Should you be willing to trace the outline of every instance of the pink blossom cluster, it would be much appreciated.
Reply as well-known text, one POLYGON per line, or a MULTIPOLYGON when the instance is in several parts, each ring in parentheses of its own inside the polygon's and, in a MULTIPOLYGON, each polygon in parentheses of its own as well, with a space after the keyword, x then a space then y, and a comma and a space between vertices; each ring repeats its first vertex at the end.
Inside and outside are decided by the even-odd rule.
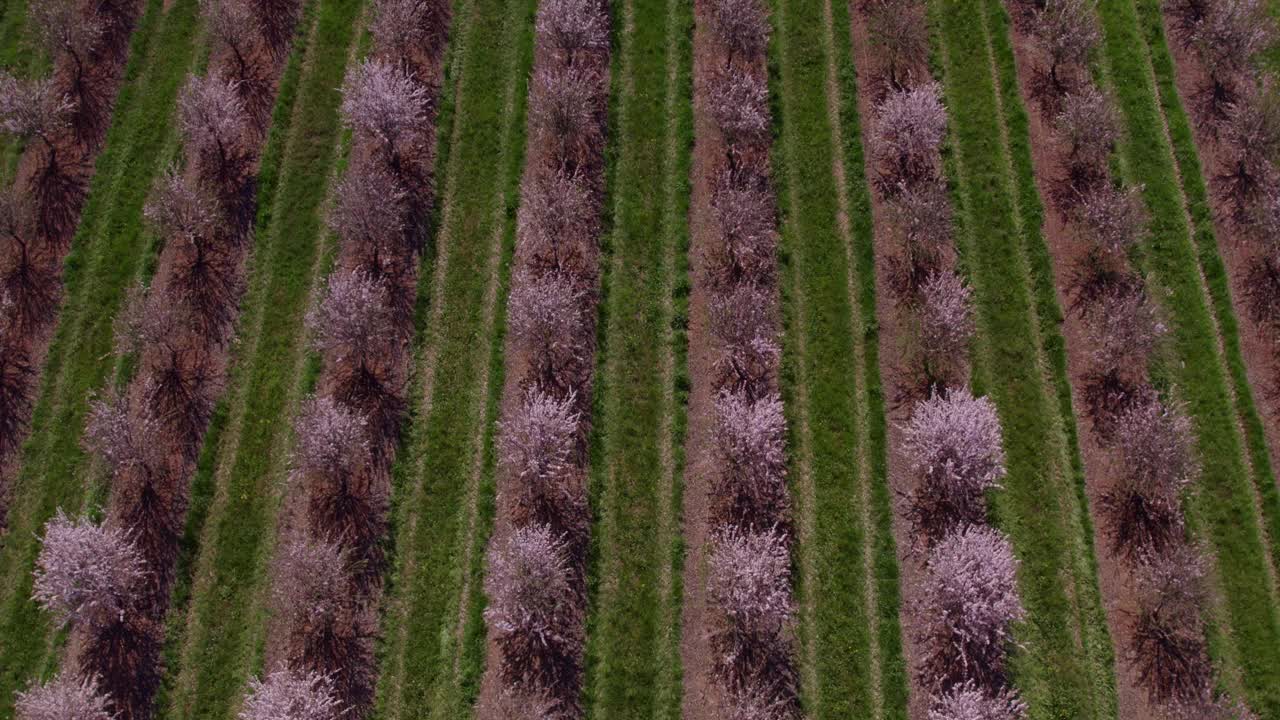
POLYGON ((536 18, 536 40, 539 50, 529 89, 530 149, 517 218, 516 254, 507 306, 507 357, 515 359, 516 396, 498 426, 499 510, 511 533, 490 548, 485 586, 491 604, 484 620, 501 651, 500 685, 495 712, 519 718, 579 717, 583 677, 585 577, 590 522, 585 481, 586 445, 594 358, 600 224, 611 23, 606 3, 599 0, 540 0, 536 18))

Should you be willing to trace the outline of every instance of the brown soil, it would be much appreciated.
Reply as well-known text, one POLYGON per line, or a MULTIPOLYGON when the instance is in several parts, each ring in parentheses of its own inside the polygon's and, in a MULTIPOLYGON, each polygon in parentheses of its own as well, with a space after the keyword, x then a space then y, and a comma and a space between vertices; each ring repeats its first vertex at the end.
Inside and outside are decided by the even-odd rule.
POLYGON ((714 659, 710 643, 713 617, 707 605, 706 566, 711 519, 709 498, 716 471, 712 445, 714 357, 708 324, 709 289, 704 281, 705 254, 715 240, 717 232, 711 210, 712 176, 721 166, 726 148, 707 106, 707 86, 715 70, 723 62, 708 29, 707 3, 695 2, 693 99, 695 141, 691 167, 690 230, 690 272, 693 280, 689 306, 688 349, 687 361, 691 384, 688 406, 683 503, 683 535, 685 547, 682 618, 681 659, 684 675, 682 715, 686 720, 709 720, 720 717, 721 693, 713 678, 714 659))
MULTIPOLYGON (((1101 594, 1115 653, 1116 677, 1120 719, 1157 718, 1155 710, 1147 701, 1146 693, 1138 686, 1128 651, 1132 629, 1129 622, 1136 605, 1130 570, 1109 550, 1110 541, 1099 516, 1093 524, 1101 594)), ((1065 151, 1057 141, 1028 91, 1035 50, 1031 38, 1014 30, 1014 45, 1019 83, 1028 112, 1033 164, 1037 185, 1043 198, 1050 198, 1050 180, 1056 176, 1065 151)), ((1063 218, 1048 201, 1042 232, 1051 255, 1059 306, 1066 308, 1070 303, 1065 290, 1069 285, 1071 269, 1088 248, 1063 218)), ((1101 446, 1091 423, 1081 412, 1083 401, 1077 395, 1073 400, 1080 437, 1080 448, 1085 470, 1086 489, 1091 507, 1097 507, 1101 497, 1116 481, 1116 469, 1101 446)), ((1075 394, 1083 385, 1082 378, 1089 366, 1089 348, 1084 326, 1077 314, 1066 312, 1061 331, 1066 342, 1069 380, 1075 394)))
MULTIPOLYGON (((1226 219, 1229 214, 1227 205, 1219 199, 1218 173, 1224 169, 1224 147, 1204 128, 1193 108, 1188 107, 1205 181, 1208 187, 1215 235, 1219 254, 1225 265, 1230 281, 1230 292, 1234 314, 1238 321, 1240 345, 1252 394, 1261 416, 1273 473, 1273 481, 1280 482, 1275 470, 1280 467, 1280 387, 1275 387, 1280 378, 1280 338, 1270 334, 1250 317, 1244 298, 1245 279, 1257 255, 1258 244, 1236 231, 1226 219)), ((1164 30, 1174 62, 1176 85, 1180 98, 1189 98, 1207 75, 1197 55, 1177 40, 1166 22, 1164 30)))
MULTIPOLYGON (((142 7, 141 0, 118 4, 118 22, 101 40, 98 49, 87 59, 85 82, 101 90, 104 102, 101 107, 100 130, 77 137, 71 132, 63 132, 52 138, 61 165, 75 169, 71 172, 81 184, 81 190, 65 200, 71 218, 66 232, 60 237, 38 237, 31 241, 32 248, 47 248, 48 262, 53 263, 58 294, 62 291, 62 266, 81 213, 96 166, 95 159, 103 147, 128 54, 130 37, 142 7)), ((27 333, 3 337, 0 342, 29 357, 34 374, 25 381, 25 393, 34 403, 61 305, 54 305, 51 313, 27 333)), ((0 540, 7 530, 11 485, 19 471, 20 451, 23 442, 30 433, 29 418, 24 418, 10 446, 16 450, 0 457, 0 540)), ((31 140, 19 161, 13 185, 14 195, 21 196, 29 192, 33 174, 39 171, 45 156, 41 140, 31 140)), ((64 55, 56 63, 52 76, 60 88, 71 88, 73 61, 64 55)), ((16 249, 10 242, 0 254, 0 266, 8 268, 16 256, 16 249)), ((6 354, 14 350, 4 348, 6 354)))

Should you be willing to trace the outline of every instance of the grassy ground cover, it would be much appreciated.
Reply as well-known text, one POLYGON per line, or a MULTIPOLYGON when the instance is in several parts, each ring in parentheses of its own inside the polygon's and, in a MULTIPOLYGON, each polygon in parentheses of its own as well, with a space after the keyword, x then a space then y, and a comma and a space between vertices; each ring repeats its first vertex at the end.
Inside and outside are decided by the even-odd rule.
POLYGON ((615 43, 610 103, 608 195, 601 267, 603 272, 591 452, 591 501, 595 524, 589 582, 591 587, 587 677, 588 715, 603 718, 678 718, 681 694, 676 626, 679 622, 675 581, 664 587, 662 577, 680 578, 680 554, 674 538, 662 528, 678 527, 680 499, 673 489, 682 473, 677 454, 683 438, 686 379, 664 378, 664 368, 684 343, 673 334, 675 280, 682 298, 687 295, 687 281, 671 277, 684 266, 691 132, 691 13, 686 3, 676 10, 665 0, 617 0, 612 7, 615 43))
POLYGON ((781 269, 786 327, 782 377, 792 441, 793 478, 806 471, 812 478, 813 498, 806 498, 799 482, 792 483, 798 518, 812 518, 812 529, 801 529, 797 553, 812 555, 813 564, 798 563, 797 601, 813 611, 802 613, 802 662, 816 666, 802 668, 804 702, 812 717, 873 717, 878 704, 884 717, 906 717, 906 681, 899 634, 897 572, 886 481, 884 411, 875 338, 875 287, 870 201, 864 176, 856 81, 852 66, 847 4, 835 1, 826 43, 812 41, 813 30, 826 25, 822 3, 776 2, 773 92, 781 134, 775 146, 775 178, 782 217, 781 269), (841 161, 846 165, 853 252, 849 253, 839 225, 840 191, 832 166, 833 132, 830 104, 838 106, 843 142, 841 161), (862 558, 868 543, 874 547, 873 576, 868 578, 862 558), (837 66, 837 98, 828 97, 828 67, 837 66), (869 420, 859 433, 847 420, 857 414, 869 420), (871 508, 863 508, 862 484, 871 483, 871 508), (864 383, 867 407, 858 407, 858 382, 864 383), (856 309, 850 296, 850 271, 856 276, 856 309), (856 345, 862 344, 862 366, 854 362, 856 345), (878 668, 871 663, 873 640, 877 644, 878 668), (869 597, 866 584, 875 582, 875 592, 869 597), (870 528, 864 526, 863 516, 874 519, 870 528))
POLYGON ((169 122, 176 94, 198 48, 195 0, 180 0, 162 13, 162 0, 151 0, 133 39, 131 55, 106 142, 66 265, 64 307, 50 350, 37 398, 32 435, 21 454, 21 467, 14 485, 10 529, 0 550, 0 634, 7 639, 0 648, 0 716, 6 712, 14 691, 47 662, 50 630, 42 613, 30 600, 32 565, 39 546, 36 534, 58 506, 73 512, 83 505, 91 470, 79 445, 88 394, 109 378, 118 367, 108 361, 112 342, 112 321, 126 288, 138 275, 154 240, 141 229, 141 209, 157 171, 176 152, 176 131, 169 122))
POLYGON ((427 253, 419 289, 419 347, 412 393, 410 429, 394 470, 394 568, 385 603, 377 718, 454 718, 464 716, 478 691, 484 656, 483 596, 480 589, 485 546, 493 520, 493 440, 503 373, 501 353, 505 303, 525 138, 526 79, 532 62, 534 0, 470 0, 455 7, 439 133, 438 171, 441 214, 434 255, 427 253))
POLYGON ((992 505, 994 523, 1008 534, 1021 561, 1019 585, 1029 619, 1016 630, 1021 647, 1012 658, 1013 682, 1030 706, 1030 718, 1095 718, 1115 715, 1115 697, 1111 650, 1098 592, 1091 545, 1092 532, 1085 519, 1078 458, 1062 346, 1055 327, 1059 317, 1040 225, 1040 208, 1031 174, 1025 112, 1021 110, 1003 13, 971 13, 972 8, 951 2, 931 3, 937 65, 943 77, 951 124, 948 164, 961 222, 959 251, 975 290, 980 334, 974 365, 974 391, 988 394, 997 405, 1004 432, 1008 474, 992 505))
POLYGON ((1221 304, 1226 288, 1221 263, 1216 254, 1204 187, 1187 122, 1176 97, 1158 15, 1140 13, 1132 0, 1106 0, 1099 5, 1105 33, 1104 61, 1129 134, 1121 152, 1129 179, 1144 186, 1144 197, 1151 212, 1151 240, 1143 247, 1143 260, 1163 290, 1172 332, 1172 356, 1158 373, 1176 388, 1193 420, 1203 462, 1202 491, 1189 505, 1194 519, 1204 525, 1217 555, 1218 570, 1229 621, 1228 636, 1238 651, 1249 701, 1255 711, 1267 718, 1280 717, 1280 629, 1272 580, 1268 577, 1267 554, 1276 552, 1258 523, 1254 492, 1262 496, 1268 522, 1273 520, 1274 483, 1252 426, 1257 420, 1242 376, 1233 323, 1219 324, 1226 337, 1226 358, 1219 351, 1215 319, 1231 312, 1221 304), (1200 275, 1203 270, 1213 307, 1206 306, 1200 275))
MULTIPOLYGON (((241 349, 230 388, 231 406, 212 469, 213 500, 205 519, 204 539, 193 569, 195 586, 185 624, 178 629, 184 636, 179 664, 168 671, 177 677, 167 710, 176 718, 232 718, 247 676, 258 669, 265 619, 261 593, 284 477, 289 438, 290 401, 297 398, 303 349, 302 320, 328 235, 322 225, 322 205, 332 178, 340 132, 340 89, 363 5, 362 0, 322 0, 314 6, 314 31, 297 37, 310 40, 300 59, 302 68, 292 120, 281 111, 274 119, 288 123, 288 131, 270 139, 285 145, 266 180, 272 195, 260 195, 254 261, 241 327, 241 349)), ((286 95, 276 106, 286 110, 295 98, 286 95)))

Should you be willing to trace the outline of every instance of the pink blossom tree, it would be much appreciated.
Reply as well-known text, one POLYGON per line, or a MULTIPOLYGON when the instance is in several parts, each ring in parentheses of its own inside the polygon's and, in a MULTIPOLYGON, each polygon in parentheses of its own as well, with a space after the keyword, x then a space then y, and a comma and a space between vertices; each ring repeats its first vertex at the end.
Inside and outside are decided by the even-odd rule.
POLYGON ((116 716, 110 709, 108 698, 99 691, 96 678, 82 678, 65 671, 49 682, 41 685, 35 685, 25 691, 17 693, 15 700, 15 712, 17 720, 113 720, 116 716))
POLYGON ((330 276, 326 289, 318 301, 309 311, 305 319, 308 329, 312 334, 314 348, 336 362, 358 365, 382 350, 386 345, 389 324, 387 290, 382 282, 361 271, 338 272, 330 276))
POLYGON ((602 135, 600 96, 601 77, 599 73, 585 66, 543 67, 534 72, 531 85, 529 108, 533 129, 543 141, 552 145, 554 164, 565 170, 572 171, 592 161, 602 135))
POLYGON ((177 240, 192 244, 207 242, 214 234, 221 218, 215 203, 205 190, 174 168, 170 168, 156 182, 143 211, 145 220, 156 235, 167 240, 177 240))
POLYGON ((144 559, 135 548, 129 534, 121 530, 99 527, 86 518, 72 520, 60 510, 46 525, 42 546, 35 563, 33 599, 64 624, 100 628, 122 620, 135 600, 146 571, 144 559))
POLYGON ((888 205, 889 215, 894 229, 909 252, 924 250, 931 253, 936 252, 939 247, 949 244, 953 233, 953 212, 946 185, 940 182, 923 182, 901 186, 894 191, 888 205))
POLYGON ((731 688, 749 687, 771 679, 771 672, 784 667, 790 648, 786 633, 794 611, 790 586, 790 554, 786 536, 775 530, 748 530, 731 527, 720 532, 714 539, 708 562, 708 593, 711 606, 721 618, 712 634, 718 671, 726 677, 731 688))
POLYGON ((1247 231, 1252 230, 1259 209, 1280 184, 1280 116, 1280 90, 1274 82, 1268 80, 1255 85, 1247 86, 1234 102, 1227 104, 1219 135, 1223 149, 1219 172, 1215 176, 1218 187, 1216 194, 1228 206, 1231 220, 1237 228, 1247 231))
POLYGON ((756 399, 742 393, 722 391, 715 400, 715 420, 713 435, 720 471, 711 492, 718 519, 748 528, 763 529, 788 522, 789 502, 786 484, 786 424, 781 397, 775 392, 756 399))
POLYGON ((235 83, 210 76, 191 76, 180 94, 178 104, 179 125, 186 141, 188 156, 196 159, 205 173, 221 185, 237 181, 249 157, 244 145, 249 126, 249 116, 235 83))
POLYGON ((524 689, 552 692, 575 687, 581 669, 580 598, 572 583, 565 544, 544 525, 519 527, 490 550, 485 590, 490 602, 484 617, 502 651, 502 671, 507 684, 524 689))
POLYGON ((425 87, 411 73, 388 62, 378 59, 369 59, 348 72, 343 87, 343 100, 341 109, 345 124, 356 132, 374 140, 391 167, 399 167, 403 143, 418 136, 423 128, 430 95, 425 87))
POLYGON ((1212 673, 1212 666, 1206 652, 1202 616, 1206 595, 1204 583, 1207 570, 1203 555, 1195 546, 1180 542, 1167 547, 1160 552, 1146 554, 1141 560, 1136 571, 1138 608, 1132 639, 1132 650, 1140 682, 1156 702, 1195 702, 1201 699, 1212 673))
POLYGON ((296 629, 309 634, 320 634, 331 632, 346 604, 351 601, 347 580, 348 557, 336 543, 310 538, 299 538, 285 544, 277 560, 278 568, 273 588, 273 602, 277 611, 296 629))
POLYGON ((930 276, 922 285, 920 291, 920 343, 932 368, 936 371, 954 366, 968 354, 969 343, 975 331, 972 292, 959 275, 952 271, 941 271, 930 276))
POLYGON ((712 118, 730 146, 758 144, 768 137, 770 125, 767 88, 762 77, 752 71, 730 68, 716 75, 708 88, 708 100, 712 118))
POLYGON ((781 350, 777 335, 776 305, 772 290, 753 284, 741 283, 728 292, 713 294, 709 306, 710 329, 718 345, 719 355, 715 363, 719 379, 717 387, 729 387, 750 397, 758 397, 768 386, 770 380, 776 372, 781 350))
POLYGON ((872 124, 870 149, 878 168, 880 184, 887 194, 891 194, 904 185, 911 185, 937 176, 940 159, 940 148, 946 129, 947 118, 939 86, 931 82, 891 93, 877 107, 872 124))
POLYGON ((524 398, 513 415, 500 424, 499 454, 502 466, 510 473, 518 492, 522 494, 555 485, 563 479, 563 475, 571 469, 577 449, 580 415, 574 408, 576 399, 573 395, 560 399, 539 390, 531 390, 524 398))
POLYGON ((1086 329, 1094 361, 1105 370, 1145 367, 1150 356, 1167 330, 1166 326, 1159 320, 1146 292, 1109 293, 1101 298, 1096 308, 1089 313, 1086 329))
POLYGON ((1196 24, 1190 35, 1190 43, 1200 56, 1208 77, 1192 95, 1192 104, 1212 129, 1225 119, 1227 107, 1237 98, 1242 77, 1247 76, 1256 56, 1270 46, 1275 36, 1265 3, 1260 0, 1222 0, 1211 4, 1202 21, 1196 24))
POLYGON ((983 522, 985 515, 984 491, 997 486, 1005 471, 1000 423, 994 404, 986 397, 974 397, 966 388, 955 388, 918 403, 910 419, 903 427, 903 451, 921 482, 914 493, 911 511, 913 518, 931 541, 939 540, 952 528, 983 522))
POLYGON ((23 138, 40 138, 48 149, 54 150, 53 135, 66 126, 74 105, 68 97, 60 92, 52 78, 37 80, 21 80, 4 71, 0 71, 0 131, 23 138))
POLYGON ((1058 137, 1069 149, 1069 162, 1086 164, 1092 166, 1105 165, 1120 136, 1120 126, 1114 102, 1093 84, 1088 84, 1083 87, 1067 94, 1062 98, 1060 110, 1054 119, 1054 124, 1058 137))
POLYGON ((367 420, 357 412, 327 396, 313 396, 304 401, 295 423, 296 444, 292 458, 293 466, 299 472, 337 479, 350 477, 364 467, 370 456, 367 420))
POLYGON ((1116 420, 1115 445, 1121 469, 1117 485, 1104 496, 1103 501, 1114 550, 1131 560, 1143 552, 1159 552, 1182 537, 1183 519, 1181 509, 1181 494, 1196 478, 1198 467, 1192 444, 1191 423, 1184 413, 1154 397, 1145 402, 1132 404, 1116 420))
POLYGON ((711 29, 728 54, 727 61, 730 65, 736 58, 753 59, 763 54, 766 46, 770 31, 767 7, 759 0, 714 0, 711 4, 711 29))
POLYGON ((717 241, 708 252, 708 270, 715 285, 727 287, 743 282, 768 283, 772 281, 776 268, 777 233, 772 193, 764 183, 751 181, 744 172, 725 172, 717 181, 712 200, 712 209, 720 231, 717 241))
POLYGON ((604 51, 609 46, 609 21, 600 0, 546 0, 539 3, 536 24, 537 35, 556 50, 564 54, 568 63, 572 65, 580 53, 604 51))
POLYGON ((923 624, 920 634, 922 660, 918 669, 921 682, 935 693, 947 691, 967 682, 988 692, 997 691, 1003 686, 1006 648, 1012 643, 1011 626, 1026 616, 1017 591, 1018 562, 1008 541, 1000 532, 985 526, 970 526, 951 533, 936 545, 928 557, 925 577, 915 612, 923 624))
POLYGON ((155 473, 163 464, 162 422, 153 413, 144 411, 134 414, 126 397, 109 391, 103 398, 91 400, 83 442, 86 449, 98 456, 117 474, 130 468, 140 468, 155 473))
POLYGON ((397 268, 395 264, 406 239, 410 239, 407 218, 408 192, 390 173, 368 163, 357 162, 340 181, 334 196, 334 202, 327 218, 329 227, 351 248, 357 250, 362 260, 362 269, 371 276, 381 277, 395 274, 397 268))
POLYGON ((424 52, 430 57, 437 57, 442 50, 447 37, 451 13, 451 3, 446 0, 379 0, 375 5, 375 14, 371 26, 371 32, 376 46, 388 50, 394 57, 411 58, 417 52, 424 52))
POLYGON ((1148 219, 1139 188, 1120 189, 1110 185, 1105 185, 1084 194, 1079 203, 1075 215, 1081 234, 1098 248, 1114 256, 1122 256, 1144 238, 1148 219))
POLYGON ((508 306, 508 326, 511 337, 525 351, 534 374, 542 382, 555 386, 567 386, 572 378, 564 376, 582 357, 585 343, 586 321, 583 315, 583 295, 575 286, 573 278, 557 273, 550 273, 536 277, 530 274, 516 279, 511 291, 508 306))
POLYGON ((534 267, 549 273, 585 271, 589 260, 589 246, 599 225, 599 215, 594 193, 587 178, 581 174, 550 171, 537 173, 522 185, 522 197, 518 217, 518 235, 522 252, 527 253, 534 267))
POLYGON ((249 692, 238 715, 238 720, 338 720, 345 712, 336 694, 333 681, 329 677, 315 673, 305 673, 286 670, 276 670, 261 680, 254 678, 249 682, 249 692))
POLYGON ((971 681, 959 685, 939 697, 934 698, 928 714, 928 720, 1020 720, 1026 716, 1027 707, 1012 691, 1004 690, 991 694, 979 690, 971 681))

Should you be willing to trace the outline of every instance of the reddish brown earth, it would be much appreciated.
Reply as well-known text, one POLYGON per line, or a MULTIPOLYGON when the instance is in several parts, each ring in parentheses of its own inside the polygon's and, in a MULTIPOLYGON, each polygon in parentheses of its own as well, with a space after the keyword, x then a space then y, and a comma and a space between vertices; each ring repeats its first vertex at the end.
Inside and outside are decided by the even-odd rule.
POLYGON ((708 327, 709 290, 704 280, 706 253, 715 241, 717 231, 711 209, 712 179, 722 164, 726 146, 707 106, 707 87, 715 69, 724 63, 708 28, 708 10, 706 1, 695 2, 694 63, 694 147, 691 170, 690 233, 690 270, 692 277, 689 316, 687 361, 691 384, 688 406, 683 503, 683 535, 686 553, 683 574, 682 637, 680 651, 684 675, 682 715, 686 720, 711 720, 720 716, 721 694, 712 676, 714 660, 709 641, 713 618, 707 604, 706 567, 711 520, 709 496, 716 471, 711 435, 713 423, 713 366, 715 358, 708 327))
MULTIPOLYGON (((1067 308, 1071 303, 1065 288, 1069 286, 1071 270, 1088 248, 1050 201, 1050 181, 1058 175, 1065 152, 1028 90, 1036 55, 1035 40, 1014 29, 1013 40, 1020 91, 1028 111, 1033 165, 1037 185, 1046 207, 1042 232, 1051 255, 1059 307, 1067 308)), ((1131 645, 1132 630, 1130 620, 1137 606, 1130 571, 1110 549, 1110 540, 1099 517, 1095 514, 1093 526, 1101 594, 1115 653, 1119 717, 1126 719, 1159 717, 1138 683, 1127 648, 1131 645)), ((1080 435, 1080 448, 1085 470, 1086 490, 1091 508, 1097 508, 1102 495, 1114 485, 1118 470, 1102 447, 1090 420, 1079 410, 1085 406, 1077 391, 1084 386, 1083 377, 1089 366, 1089 347, 1084 325, 1078 315, 1066 311, 1061 331, 1066 342, 1069 380, 1073 389, 1073 406, 1080 435)))

